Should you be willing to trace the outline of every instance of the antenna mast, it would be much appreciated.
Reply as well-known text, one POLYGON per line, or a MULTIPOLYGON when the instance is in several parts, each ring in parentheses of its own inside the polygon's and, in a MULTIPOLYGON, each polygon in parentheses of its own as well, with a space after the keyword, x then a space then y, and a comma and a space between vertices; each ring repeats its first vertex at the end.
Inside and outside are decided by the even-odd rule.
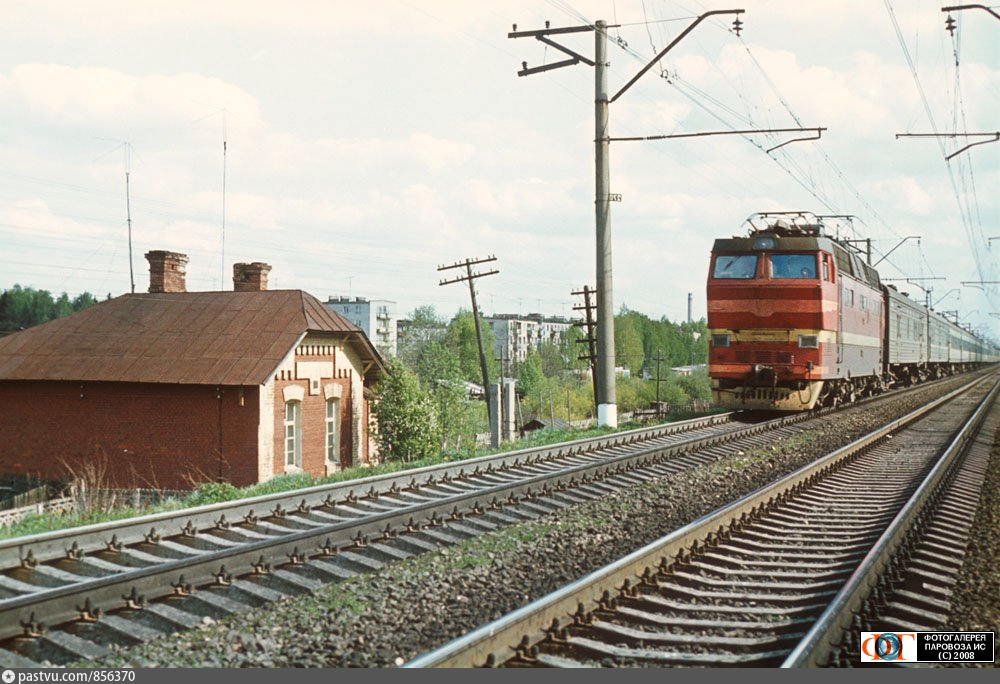
POLYGON ((127 217, 129 258, 131 293, 135 294, 134 270, 133 263, 132 240, 132 226, 130 210, 130 142, 124 142, 126 167, 125 173, 126 187, 126 199, 127 217))
POLYGON ((227 151, 226 109, 223 109, 223 162, 222 185, 222 220, 221 237, 222 241, 221 256, 221 268, 220 291, 224 289, 226 277, 225 250, 225 218, 226 196, 226 173, 227 151))

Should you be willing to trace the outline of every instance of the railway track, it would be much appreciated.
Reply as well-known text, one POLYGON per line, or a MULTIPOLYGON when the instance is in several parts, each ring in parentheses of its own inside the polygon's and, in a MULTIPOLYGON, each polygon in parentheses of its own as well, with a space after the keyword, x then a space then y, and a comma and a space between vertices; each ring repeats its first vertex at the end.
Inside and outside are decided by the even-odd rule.
MULTIPOLYGON (((409 667, 475 666, 710 665, 811 665, 857 661, 851 640, 859 630, 912 603, 914 577, 948 584, 941 565, 958 572, 948 552, 958 541, 953 533, 942 538, 941 530, 972 519, 978 495, 968 475, 984 468, 981 459, 960 460, 970 444, 976 452, 976 432, 988 415, 1000 388, 995 376, 977 380, 752 494, 697 521, 572 584, 409 663, 409 667)), ((927 625, 927 598, 920 614, 927 625)))
POLYGON ((722 458, 734 450, 752 448, 799 429, 795 424, 813 416, 792 416, 754 425, 735 424, 727 415, 415 470, 403 473, 39 535, 0 542, 0 642, 0 665, 23 666, 42 661, 61 663, 105 655, 113 645, 136 643, 317 587, 404 558, 674 472, 722 458))

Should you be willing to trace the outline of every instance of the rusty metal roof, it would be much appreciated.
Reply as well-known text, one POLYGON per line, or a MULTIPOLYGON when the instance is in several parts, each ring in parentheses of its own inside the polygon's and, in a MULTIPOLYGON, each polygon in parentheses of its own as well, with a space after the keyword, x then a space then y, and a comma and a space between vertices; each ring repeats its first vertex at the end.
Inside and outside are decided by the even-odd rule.
POLYGON ((368 376, 382 368, 382 360, 363 331, 301 290, 274 290, 270 291, 134 294, 124 295, 76 313, 0 338, 0 380, 55 380, 240 385, 263 384, 306 332, 326 332, 345 339, 365 364, 368 376))

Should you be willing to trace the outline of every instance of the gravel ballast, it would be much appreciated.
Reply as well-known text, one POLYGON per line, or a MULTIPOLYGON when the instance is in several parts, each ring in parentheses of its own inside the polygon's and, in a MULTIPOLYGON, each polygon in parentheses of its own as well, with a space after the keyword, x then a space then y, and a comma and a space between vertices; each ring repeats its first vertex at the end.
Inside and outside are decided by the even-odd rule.
MULTIPOLYGON (((283 600, 266 607, 128 649, 97 663, 102 666, 323 667, 353 666, 378 667, 398 665, 556 589, 752 491, 895 418, 922 405, 946 390, 930 387, 888 405, 863 405, 803 425, 801 432, 749 453, 736 452, 718 461, 492 533, 323 588, 309 595, 283 600)), ((994 494, 993 530, 998 529, 998 476, 996 467, 990 475, 994 494)), ((995 537, 989 557, 994 567, 1000 552, 995 537)), ((997 613, 994 605, 991 619, 995 627, 997 613)), ((991 586, 996 595, 996 575, 991 586)))
POLYGON ((1000 636, 1000 429, 994 434, 993 445, 976 519, 972 529, 975 531, 968 546, 954 595, 948 628, 958 630, 992 631, 1000 636))

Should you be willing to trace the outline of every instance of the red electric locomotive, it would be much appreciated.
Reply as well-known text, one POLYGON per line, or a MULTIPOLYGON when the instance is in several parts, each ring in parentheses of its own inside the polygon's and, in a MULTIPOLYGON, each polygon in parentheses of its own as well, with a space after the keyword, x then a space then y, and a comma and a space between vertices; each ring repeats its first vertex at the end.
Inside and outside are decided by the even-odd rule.
POLYGON ((844 243, 827 233, 821 221, 810 213, 759 213, 750 218, 750 236, 715 240, 708 280, 709 369, 714 403, 733 408, 775 410, 807 410, 879 391, 884 387, 883 356, 884 323, 883 302, 878 273, 844 243))

